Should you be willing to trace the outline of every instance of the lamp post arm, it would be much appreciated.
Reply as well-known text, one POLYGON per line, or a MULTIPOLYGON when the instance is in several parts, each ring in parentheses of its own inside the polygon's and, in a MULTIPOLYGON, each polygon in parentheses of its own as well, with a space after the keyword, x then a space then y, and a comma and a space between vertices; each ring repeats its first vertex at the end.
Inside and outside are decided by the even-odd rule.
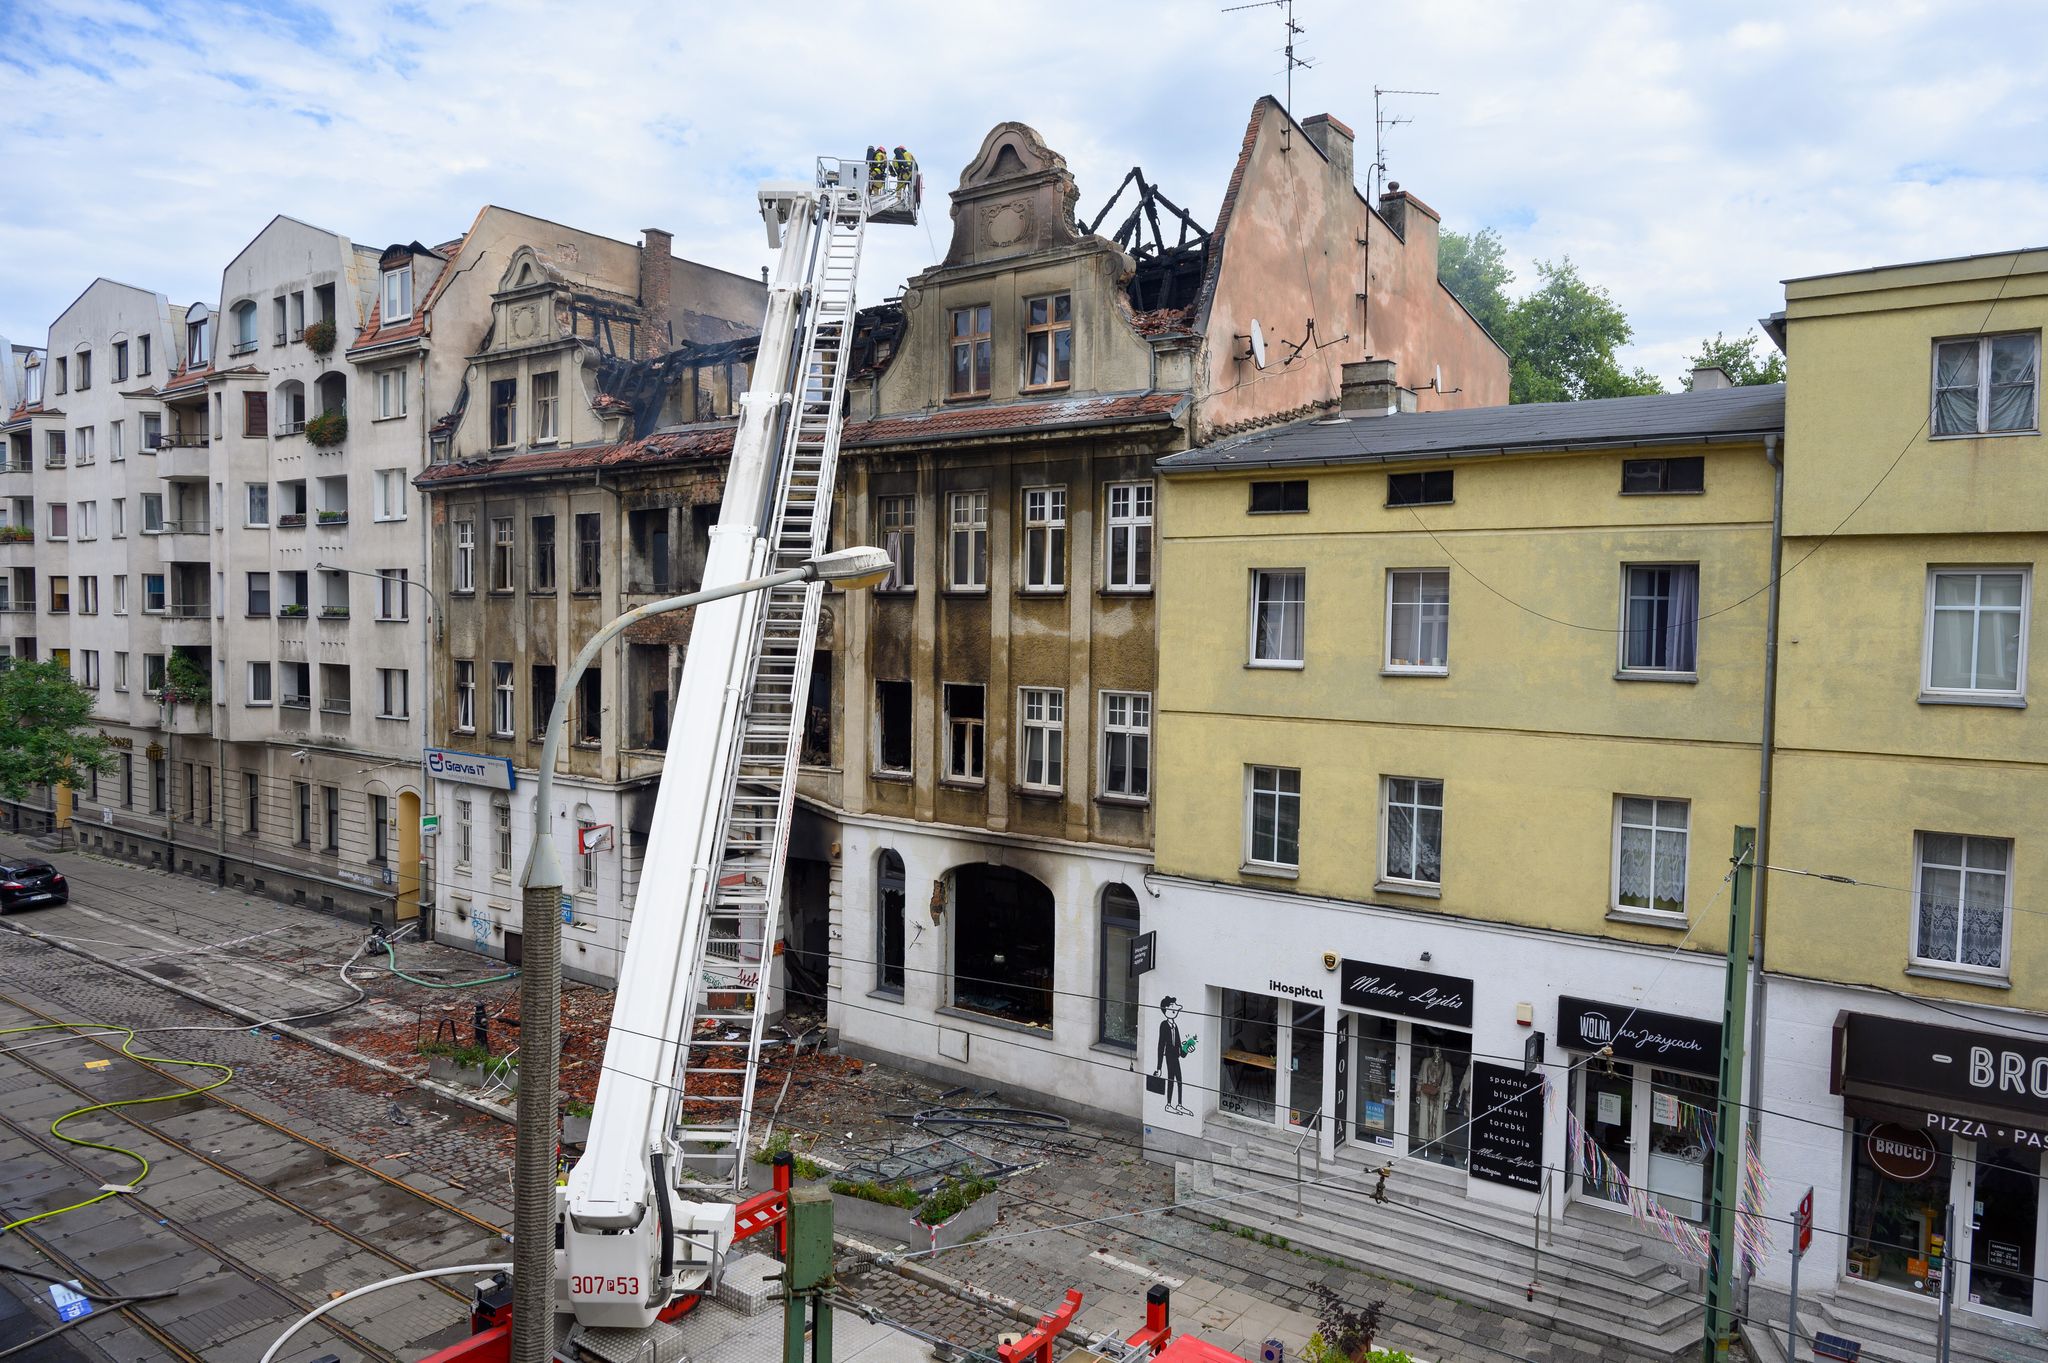
MULTIPOLYGON (((406 578, 397 580, 406 587, 419 590, 427 595, 431 609, 431 619, 435 629, 436 643, 443 641, 443 616, 437 596, 425 583, 406 578)), ((315 571, 341 572, 348 574, 370 577, 382 582, 394 581, 381 572, 343 567, 316 562, 315 571)))
POLYGON ((721 599, 816 578, 816 566, 809 564, 765 576, 653 602, 622 614, 603 627, 582 646, 559 685, 547 722, 536 778, 533 812, 533 842, 521 882, 523 889, 561 887, 562 875, 552 842, 551 815, 553 777, 562 737, 565 731, 568 705, 583 674, 606 643, 645 619, 721 599))

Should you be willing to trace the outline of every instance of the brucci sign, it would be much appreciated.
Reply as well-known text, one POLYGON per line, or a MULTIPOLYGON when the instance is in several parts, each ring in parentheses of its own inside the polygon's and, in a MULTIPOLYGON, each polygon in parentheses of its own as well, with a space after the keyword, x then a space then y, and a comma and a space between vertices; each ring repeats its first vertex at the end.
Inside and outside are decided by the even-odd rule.
POLYGON ((426 764, 430 775, 453 781, 508 791, 514 789, 514 769, 509 759, 433 748, 426 749, 426 764))

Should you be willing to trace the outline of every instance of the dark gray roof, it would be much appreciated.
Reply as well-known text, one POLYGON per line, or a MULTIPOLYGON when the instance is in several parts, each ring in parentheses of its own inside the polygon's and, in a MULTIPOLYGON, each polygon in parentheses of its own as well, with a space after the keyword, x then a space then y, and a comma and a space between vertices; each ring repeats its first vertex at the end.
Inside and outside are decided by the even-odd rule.
POLYGON ((1422 461, 1527 452, 1663 446, 1754 440, 1784 431, 1784 387, 1783 383, 1672 394, 1352 418, 1341 422, 1308 421, 1225 440, 1160 459, 1157 466, 1169 472, 1400 461, 1422 461))

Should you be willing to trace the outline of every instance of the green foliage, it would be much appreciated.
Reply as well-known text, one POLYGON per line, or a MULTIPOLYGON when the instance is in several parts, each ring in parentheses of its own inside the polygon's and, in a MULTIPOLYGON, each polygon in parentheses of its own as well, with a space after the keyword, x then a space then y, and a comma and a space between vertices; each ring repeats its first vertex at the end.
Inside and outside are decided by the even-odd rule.
POLYGON ((978 1200, 995 1191, 996 1185, 992 1180, 976 1178, 961 1180, 947 1177, 918 1205, 913 1218, 924 1226, 938 1226, 950 1220, 978 1200))
POLYGON ((1317 1285, 1316 1290, 1318 1302, 1317 1313, 1319 1328, 1304 1352, 1308 1363, 1379 1363, 1373 1346, 1385 1304, 1383 1300, 1370 1301, 1354 1308, 1327 1286, 1317 1285))
POLYGON ((793 1151, 790 1135, 787 1131, 775 1133, 754 1156, 755 1162, 765 1165, 772 1164, 777 1155, 786 1152, 792 1153, 792 1173, 795 1178, 810 1180, 824 1177, 828 1171, 822 1166, 802 1154, 793 1151))
POLYGON ((590 1102, 585 1100, 572 1098, 564 1101, 562 1111, 564 1117, 581 1118, 588 1118, 593 1115, 594 1105, 590 1102))
POLYGON ((519 1057, 515 1054, 493 1055, 487 1048, 478 1045, 428 1041, 419 1044, 418 1053, 423 1056, 447 1058, 462 1068, 482 1068, 517 1067, 519 1057))
MULTIPOLYGON (((1354 1363, 1350 1358, 1336 1353, 1328 1347, 1319 1331, 1310 1336, 1300 1355, 1304 1363, 1354 1363)), ((1400 1349, 1367 1348, 1355 1363, 1415 1363, 1413 1357, 1400 1349)))
MULTIPOLYGON (((1698 351, 1686 361, 1688 368, 1718 366, 1726 372, 1734 386, 1750 386, 1784 382, 1786 375, 1784 356, 1773 347, 1765 348, 1760 359, 1758 353, 1762 339, 1754 329, 1731 341, 1718 331, 1711 341, 1703 340, 1698 351)), ((1690 387, 1690 376, 1685 382, 1690 387)))
MULTIPOLYGON (((323 447, 339 445, 347 437, 348 425, 345 409, 338 407, 320 413, 308 419, 304 427, 304 433, 312 445, 323 447)), ((321 513, 324 521, 326 513, 321 513)))
POLYGON ((34 541, 34 532, 32 527, 26 526, 9 525, 0 527, 0 543, 29 543, 34 541))
POLYGON ((859 1198, 868 1201, 909 1210, 917 1208, 924 1199, 906 1182, 884 1184, 873 1181, 857 1181, 838 1179, 829 1184, 833 1193, 859 1198))
POLYGON ((1622 370, 1614 353, 1634 335, 1626 316, 1604 287, 1586 281, 1568 257, 1556 262, 1537 262, 1538 286, 1520 299, 1509 299, 1506 287, 1514 280, 1499 234, 1489 228, 1470 235, 1447 230, 1440 234, 1439 277, 1505 350, 1510 360, 1511 403, 1579 400, 1663 392, 1661 381, 1644 369, 1622 370))
POLYGON ((90 728, 95 701, 94 694, 72 680, 64 663, 17 661, 0 674, 0 795, 16 800, 24 799, 33 787, 54 785, 90 771, 110 772, 116 762, 105 736, 90 728))
POLYGON ((1495 340, 1505 343, 1510 305, 1505 288, 1515 277, 1506 264, 1504 247, 1497 230, 1484 228, 1470 235, 1447 230, 1441 232, 1439 246, 1439 278, 1495 340))
POLYGON ((170 704, 184 703, 203 706, 211 701, 210 682, 206 668, 183 651, 174 651, 166 661, 164 686, 162 692, 163 699, 170 704))
POLYGON ((337 339, 336 323, 330 319, 315 322, 305 328, 303 338, 310 350, 317 355, 326 355, 332 351, 337 339))

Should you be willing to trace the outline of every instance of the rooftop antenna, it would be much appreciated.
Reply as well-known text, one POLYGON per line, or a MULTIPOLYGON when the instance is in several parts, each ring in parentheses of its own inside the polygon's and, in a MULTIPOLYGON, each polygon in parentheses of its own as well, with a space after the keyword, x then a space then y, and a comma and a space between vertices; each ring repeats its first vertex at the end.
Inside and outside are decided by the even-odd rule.
POLYGON ((1226 7, 1219 12, 1228 13, 1272 7, 1282 9, 1285 32, 1285 110, 1292 118, 1292 73, 1297 67, 1307 69, 1315 65, 1314 60, 1296 57, 1295 38, 1306 31, 1293 20, 1293 0, 1257 0, 1253 3, 1226 7))
POLYGON ((1373 91, 1375 103, 1375 125, 1374 202, 1383 194, 1386 178, 1387 164, 1385 148, 1385 137, 1388 129, 1412 123, 1413 118, 1398 116, 1383 111, 1383 96, 1391 95, 1437 96, 1440 92, 1422 90, 1390 89, 1375 86, 1373 91))

